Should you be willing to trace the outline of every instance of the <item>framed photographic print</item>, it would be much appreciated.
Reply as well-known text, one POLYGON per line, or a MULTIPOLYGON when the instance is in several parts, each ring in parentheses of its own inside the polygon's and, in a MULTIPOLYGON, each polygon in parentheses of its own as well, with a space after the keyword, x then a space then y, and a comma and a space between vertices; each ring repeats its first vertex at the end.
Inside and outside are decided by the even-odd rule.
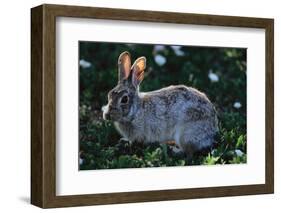
POLYGON ((31 168, 31 203, 43 208, 168 200, 273 193, 274 189, 274 83, 274 23, 272 19, 162 12, 55 5, 42 5, 31 9, 31 96, 32 115, 31 168))

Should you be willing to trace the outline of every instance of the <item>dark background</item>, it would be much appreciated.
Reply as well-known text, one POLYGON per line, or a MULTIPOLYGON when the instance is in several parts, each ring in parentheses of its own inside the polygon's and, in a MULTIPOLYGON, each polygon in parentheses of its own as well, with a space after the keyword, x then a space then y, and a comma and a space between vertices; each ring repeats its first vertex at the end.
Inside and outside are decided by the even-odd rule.
POLYGON ((167 166, 210 164, 246 163, 246 49, 234 48, 220 48, 181 46, 134 44, 102 43, 80 41, 79 46, 79 70, 80 100, 79 104, 80 134, 79 138, 80 156, 79 162, 81 170, 96 169, 121 168, 167 166), (129 51, 133 62, 137 57, 145 56, 147 60, 147 66, 145 72, 145 77, 140 87, 140 91, 150 91, 171 85, 181 84, 194 87, 205 93, 214 104, 218 112, 220 131, 216 138, 216 142, 213 148, 196 154, 192 160, 187 161, 184 156, 174 155, 169 146, 156 144, 145 145, 141 144, 131 144, 124 142, 118 142, 121 137, 110 122, 102 120, 101 107, 107 103, 107 94, 117 83, 117 59, 122 51, 129 51))

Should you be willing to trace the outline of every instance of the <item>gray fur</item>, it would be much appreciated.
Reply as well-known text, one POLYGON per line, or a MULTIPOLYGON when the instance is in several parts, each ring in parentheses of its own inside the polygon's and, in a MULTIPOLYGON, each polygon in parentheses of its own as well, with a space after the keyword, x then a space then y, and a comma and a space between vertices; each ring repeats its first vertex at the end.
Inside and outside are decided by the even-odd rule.
POLYGON ((218 130, 216 110, 205 94, 191 87, 187 87, 183 85, 170 86, 155 91, 147 92, 139 92, 139 88, 132 83, 134 75, 130 75, 130 77, 121 81, 119 80, 118 84, 114 89, 109 92, 108 99, 108 105, 103 108, 103 115, 105 119, 110 115, 110 119, 114 121, 116 128, 122 136, 130 141, 144 142, 145 143, 160 142, 175 141, 177 146, 189 156, 194 152, 212 145, 214 136, 218 130), (123 96, 128 95, 129 99, 127 104, 120 103, 123 96))

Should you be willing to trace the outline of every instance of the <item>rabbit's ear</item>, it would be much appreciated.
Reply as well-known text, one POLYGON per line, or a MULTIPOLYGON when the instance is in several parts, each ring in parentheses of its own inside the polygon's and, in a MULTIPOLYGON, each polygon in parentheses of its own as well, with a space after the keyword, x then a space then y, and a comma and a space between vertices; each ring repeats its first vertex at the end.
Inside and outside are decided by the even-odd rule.
POLYGON ((118 62, 119 81, 125 80, 129 77, 131 70, 131 60, 129 52, 125 51, 126 52, 121 53, 119 57, 118 62))
POLYGON ((144 77, 144 72, 146 65, 146 59, 145 57, 141 57, 137 59, 134 63, 132 67, 133 73, 132 78, 132 82, 135 87, 136 87, 140 84, 144 77))

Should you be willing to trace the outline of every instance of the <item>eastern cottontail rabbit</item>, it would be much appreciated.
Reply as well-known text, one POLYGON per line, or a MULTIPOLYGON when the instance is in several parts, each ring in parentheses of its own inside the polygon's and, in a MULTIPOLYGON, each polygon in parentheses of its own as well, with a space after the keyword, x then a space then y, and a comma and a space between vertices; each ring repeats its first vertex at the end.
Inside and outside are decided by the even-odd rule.
POLYGON ((139 57, 132 66, 129 52, 123 52, 119 57, 118 61, 119 75, 119 80, 117 86, 108 93, 108 104, 103 107, 103 118, 107 120, 112 120, 120 134, 129 141, 135 141, 147 143, 154 142, 163 142, 174 141, 178 150, 185 152, 187 157, 191 157, 194 151, 198 151, 209 146, 213 143, 215 135, 218 129, 216 110, 205 94, 193 88, 180 85, 166 87, 155 91, 147 92, 139 92, 139 85, 144 77, 144 72, 146 65, 146 57, 139 57))

